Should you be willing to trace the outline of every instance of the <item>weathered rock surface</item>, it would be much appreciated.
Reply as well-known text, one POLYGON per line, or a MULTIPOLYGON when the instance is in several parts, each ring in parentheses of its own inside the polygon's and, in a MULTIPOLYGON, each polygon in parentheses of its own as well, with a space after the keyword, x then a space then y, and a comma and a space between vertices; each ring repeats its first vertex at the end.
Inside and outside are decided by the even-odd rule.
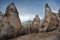
POLYGON ((6 11, 4 15, 2 15, 1 11, 0 14, 0 29, 1 27, 0 32, 0 38, 1 40, 5 38, 6 40, 6 38, 10 38, 16 36, 20 31, 22 27, 22 25, 18 15, 18 12, 16 8, 14 3, 11 3, 6 9, 6 11))
POLYGON ((9 20, 10 25, 12 25, 15 29, 17 31, 22 27, 21 22, 19 18, 17 9, 16 8, 14 3, 11 3, 7 8, 6 12, 7 18, 8 22, 9 20))
POLYGON ((45 31, 51 31, 55 29, 58 25, 57 19, 56 16, 54 16, 49 6, 48 5, 47 3, 45 6, 45 16, 43 21, 41 25, 41 28, 45 31))
POLYGON ((59 12, 56 14, 51 11, 50 7, 48 6, 48 4, 45 5, 45 17, 44 17, 44 20, 41 21, 38 15, 35 16, 34 20, 32 22, 31 21, 28 23, 27 27, 24 28, 24 27, 22 27, 21 21, 19 20, 19 16, 18 16, 19 15, 14 3, 11 3, 10 5, 8 5, 8 7, 6 8, 6 11, 5 14, 4 14, 0 12, 0 40, 6 40, 9 39, 10 40, 10 37, 12 40, 60 40, 60 9, 59 12), (40 33, 33 33, 33 32, 40 32, 40 33), (45 32, 43 33, 43 32, 45 32), (29 34, 29 33, 31 33, 29 34), (18 36, 20 36, 18 37, 18 36), (29 26, 29 27, 28 27, 29 26), (47 32, 46 31, 47 31, 47 32), (42 32, 42 33, 41 33, 42 32), (26 34, 26 35, 25 35, 26 34), (23 35, 24 35, 24 36, 23 35), (13 39, 12 38, 13 38, 13 39))
POLYGON ((31 29, 32 27, 32 32, 36 31, 37 32, 38 32, 40 25, 40 19, 38 15, 37 14, 32 22, 32 26, 31 29))
POLYGON ((35 33, 29 34, 22 36, 12 39, 9 40, 60 40, 60 33, 55 33, 57 32, 54 33, 51 32, 47 33, 35 33))

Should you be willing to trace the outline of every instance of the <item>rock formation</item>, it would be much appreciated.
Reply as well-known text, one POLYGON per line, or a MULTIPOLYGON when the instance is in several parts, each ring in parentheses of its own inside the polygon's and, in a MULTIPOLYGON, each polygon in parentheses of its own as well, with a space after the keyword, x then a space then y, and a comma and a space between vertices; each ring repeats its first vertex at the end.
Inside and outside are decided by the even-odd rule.
POLYGON ((58 23, 56 17, 56 15, 55 17, 51 10, 49 6, 48 5, 47 3, 45 6, 45 15, 44 20, 41 25, 41 28, 45 31, 51 31, 55 29, 58 23))
POLYGON ((21 21, 19 19, 18 12, 16 8, 14 3, 12 3, 7 7, 5 15, 7 16, 7 19, 9 23, 9 25, 13 26, 16 32, 19 30, 20 30, 21 26, 22 28, 21 21))
MULTIPOLYGON (((19 15, 16 7, 16 8, 14 3, 11 3, 10 5, 8 5, 8 7, 6 8, 6 11, 4 15, 2 12, 0 12, 0 40, 5 40, 9 38, 13 38, 14 37, 16 38, 18 36, 22 35, 22 34, 28 34, 32 32, 40 32, 39 35, 40 35, 40 37, 43 37, 39 39, 39 40, 41 39, 42 40, 42 39, 45 40, 45 37, 46 37, 46 40, 49 40, 51 36, 51 40, 52 40, 56 38, 56 40, 58 39, 59 40, 60 35, 57 37, 56 34, 59 34, 59 33, 56 33, 56 34, 55 33, 51 33, 51 31, 58 30, 59 29, 59 32, 60 32, 60 10, 58 11, 58 13, 53 13, 48 5, 47 2, 45 6, 45 16, 44 19, 41 21, 38 15, 35 16, 35 18, 33 19, 33 21, 29 21, 27 22, 27 26, 24 25, 25 27, 22 27, 22 25, 18 15, 19 15), (48 33, 43 33, 43 34, 41 32, 46 32, 47 31, 48 33), (50 34, 49 33, 50 32, 50 34), (54 38, 52 39, 52 38, 54 38), (42 34, 42 35, 41 35, 42 34), (54 34, 55 34, 55 35, 54 34)), ((16 40, 18 39, 21 39, 21 40, 28 40, 31 39, 31 40, 36 40, 36 39, 34 39, 34 38, 37 38, 37 40, 38 40, 39 37, 38 34, 31 34, 24 37, 22 37, 22 39, 19 37, 16 40), (26 38, 29 38, 29 39, 26 39, 26 38), (31 36, 30 36, 31 35, 31 36), (36 37, 37 36, 37 37, 36 37), (34 37, 34 38, 33 38, 34 37), (25 38, 25 39, 24 39, 25 38)), ((56 31, 55 31, 56 32, 56 31)), ((14 40, 15 40, 15 39, 14 40)))
POLYGON ((60 27, 60 9, 58 12, 58 18, 57 16, 59 24, 60 27))
POLYGON ((2 27, 2 29, 0 29, 1 30, 0 33, 0 39, 2 36, 2 39, 1 40, 4 38, 5 38, 9 37, 7 38, 13 37, 17 35, 18 35, 18 34, 20 31, 22 27, 22 25, 18 15, 18 12, 16 8, 14 3, 11 3, 6 9, 6 11, 4 15, 2 15, 1 11, 0 14, 0 22, 1 20, 0 25, 1 28, 2 27), (6 36, 8 37, 3 37, 6 36), (1 22, 2 22, 3 23, 1 23, 1 22), (1 25, 2 25, 2 26, 1 26, 1 25))
POLYGON ((32 22, 32 30, 38 32, 40 25, 40 19, 38 15, 37 14, 32 22))

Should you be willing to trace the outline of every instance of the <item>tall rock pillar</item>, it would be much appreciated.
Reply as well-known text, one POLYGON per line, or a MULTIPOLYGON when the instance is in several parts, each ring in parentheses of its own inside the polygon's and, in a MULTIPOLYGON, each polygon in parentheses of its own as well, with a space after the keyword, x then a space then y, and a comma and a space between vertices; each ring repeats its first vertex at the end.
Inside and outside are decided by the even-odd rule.
POLYGON ((32 29, 33 31, 38 32, 40 25, 40 19, 38 15, 36 15, 32 23, 32 29))
POLYGON ((47 3, 46 2, 45 9, 45 15, 44 19, 42 23, 42 26, 41 26, 44 31, 51 31, 56 28, 56 27, 58 23, 57 22, 56 15, 55 17, 51 10, 47 3))
POLYGON ((14 27, 14 28, 16 32, 20 30, 22 26, 21 22, 19 18, 17 8, 16 8, 14 3, 11 3, 6 9, 6 13, 5 14, 7 17, 8 22, 10 26, 14 27))

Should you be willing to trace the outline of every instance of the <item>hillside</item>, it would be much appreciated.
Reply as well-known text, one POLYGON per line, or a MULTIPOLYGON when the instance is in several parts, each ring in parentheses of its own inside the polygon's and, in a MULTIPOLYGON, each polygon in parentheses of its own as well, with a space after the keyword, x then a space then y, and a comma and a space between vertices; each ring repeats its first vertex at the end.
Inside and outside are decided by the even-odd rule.
POLYGON ((57 32, 47 32, 43 33, 33 33, 22 36, 11 39, 9 40, 60 40, 60 33, 59 32, 55 33, 57 32))

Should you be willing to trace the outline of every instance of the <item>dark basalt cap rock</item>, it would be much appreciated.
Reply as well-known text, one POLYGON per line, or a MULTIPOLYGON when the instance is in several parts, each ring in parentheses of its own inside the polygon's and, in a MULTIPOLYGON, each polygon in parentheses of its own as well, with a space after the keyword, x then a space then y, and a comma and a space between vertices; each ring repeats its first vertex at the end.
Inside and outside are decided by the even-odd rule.
POLYGON ((48 3, 47 2, 45 6, 46 7, 50 8, 49 7, 48 3))
POLYGON ((49 6, 47 2, 45 6, 46 7, 50 9, 51 12, 51 10, 49 6))

